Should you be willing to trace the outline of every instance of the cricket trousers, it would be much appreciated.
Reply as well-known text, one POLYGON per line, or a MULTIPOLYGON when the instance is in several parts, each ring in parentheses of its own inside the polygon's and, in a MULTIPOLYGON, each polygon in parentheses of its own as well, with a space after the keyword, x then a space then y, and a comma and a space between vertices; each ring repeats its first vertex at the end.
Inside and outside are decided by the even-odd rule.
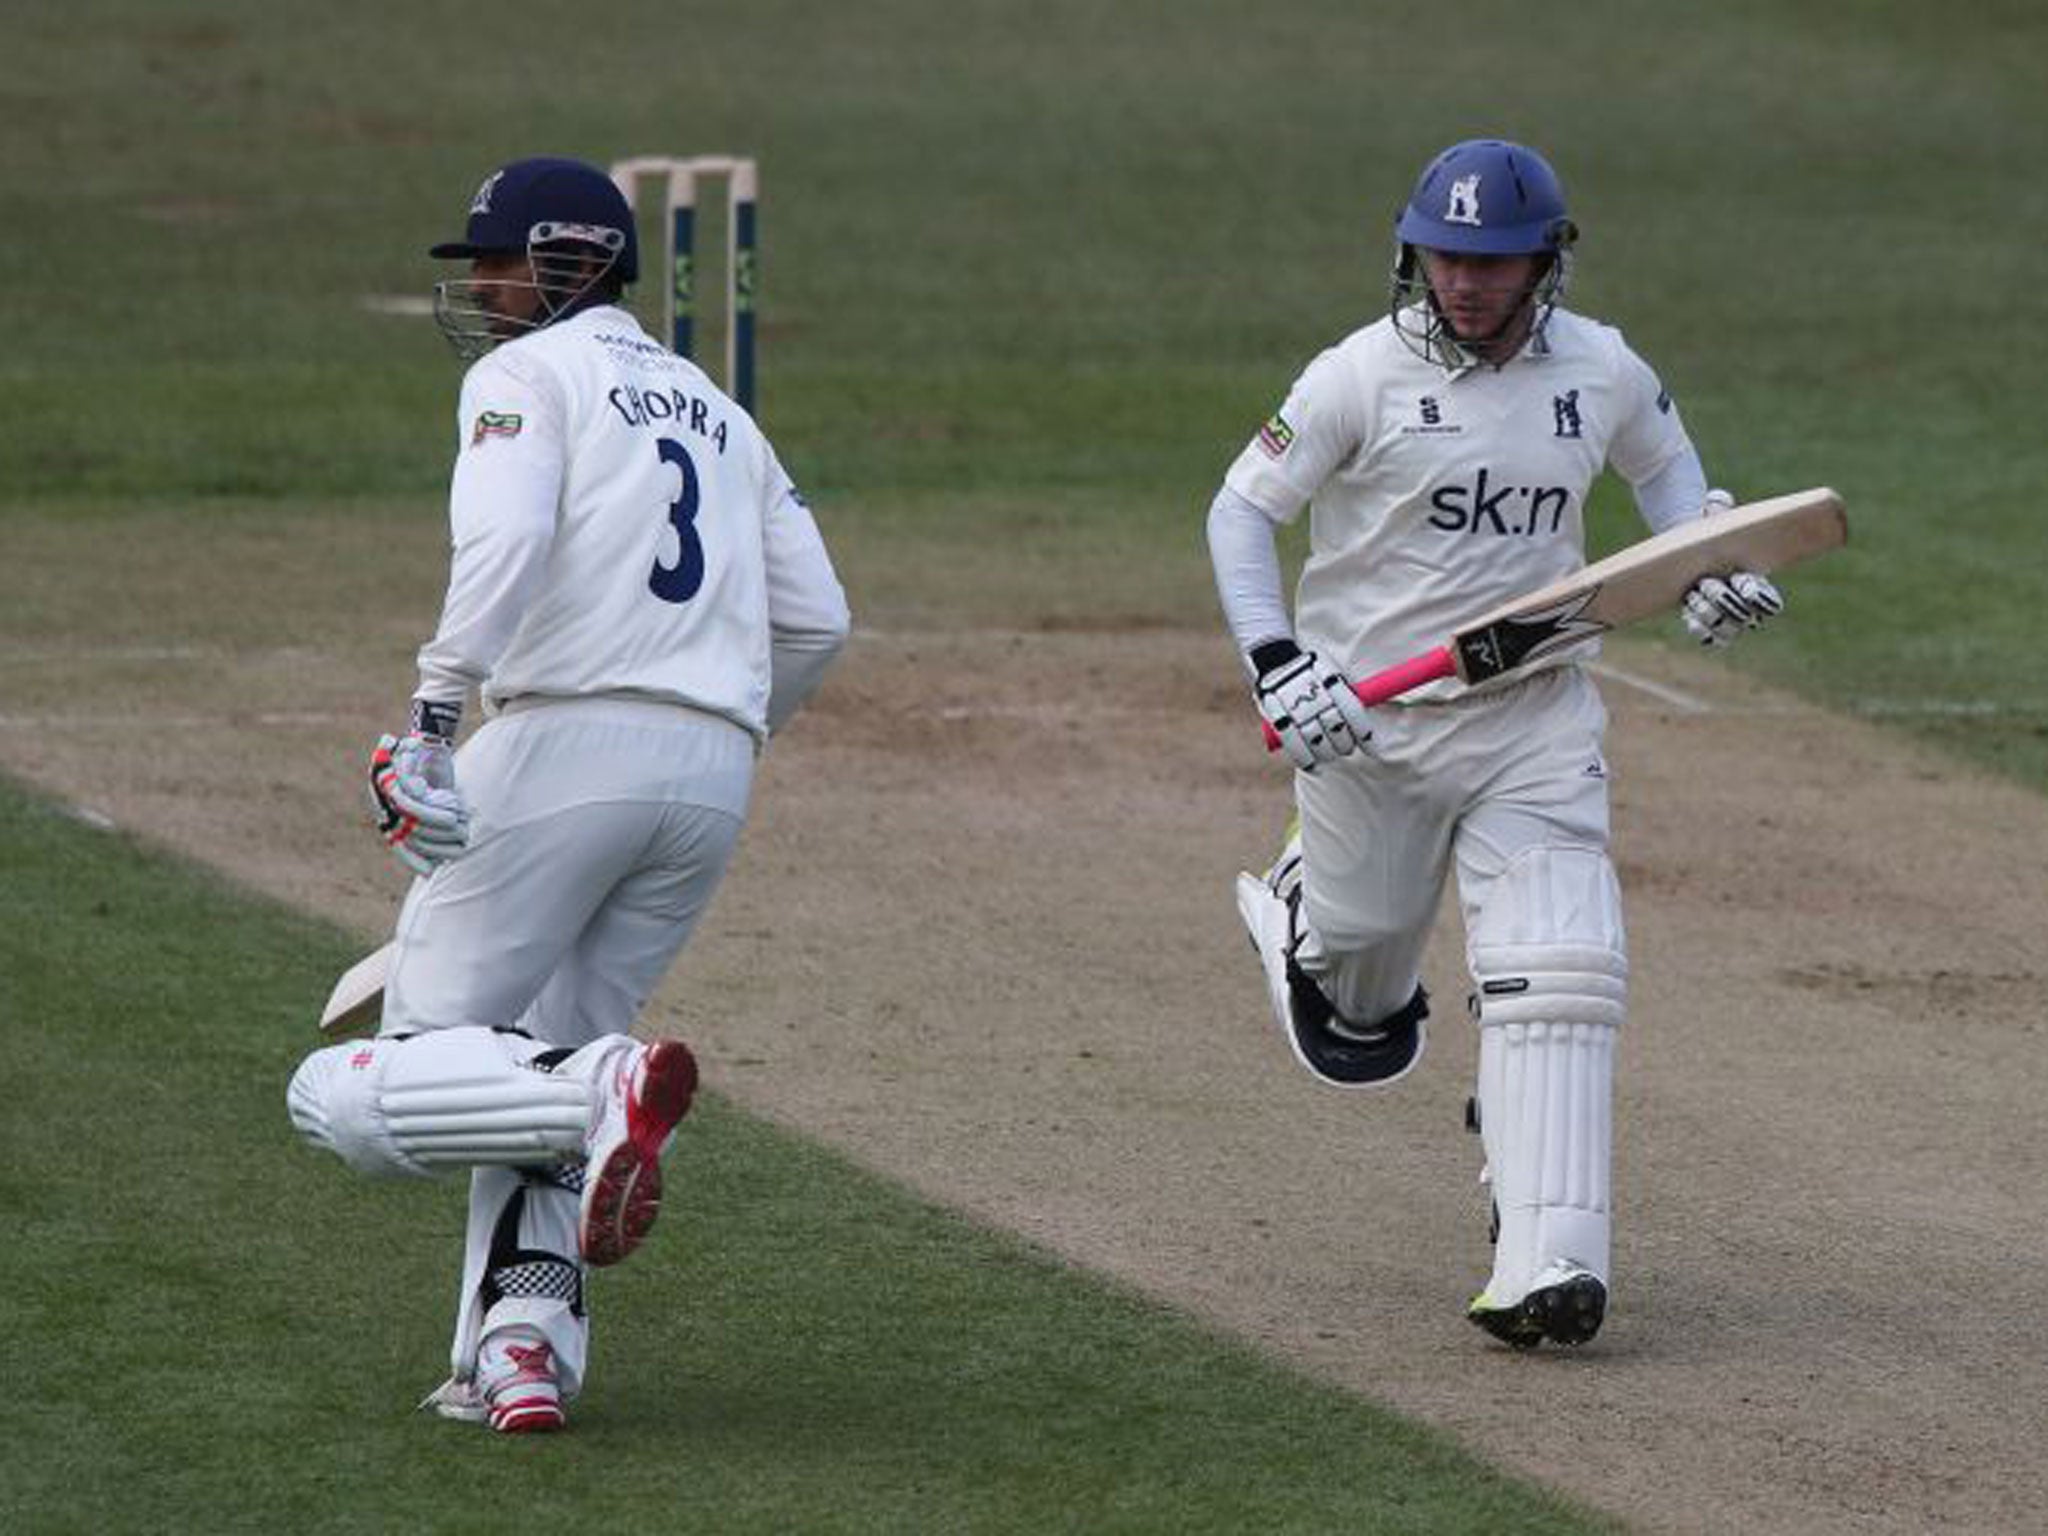
POLYGON ((1360 754, 1295 777, 1302 832, 1304 937, 1295 957, 1346 1019, 1368 1025, 1395 1013, 1413 998, 1446 879, 1455 870, 1480 1034, 1478 1106, 1499 1230, 1489 1296, 1510 1303, 1553 1261, 1570 1262, 1609 1278, 1613 1053, 1625 1008, 1626 940, 1611 859, 1604 705, 1583 669, 1569 665, 1454 700, 1378 708, 1371 744, 1360 754))

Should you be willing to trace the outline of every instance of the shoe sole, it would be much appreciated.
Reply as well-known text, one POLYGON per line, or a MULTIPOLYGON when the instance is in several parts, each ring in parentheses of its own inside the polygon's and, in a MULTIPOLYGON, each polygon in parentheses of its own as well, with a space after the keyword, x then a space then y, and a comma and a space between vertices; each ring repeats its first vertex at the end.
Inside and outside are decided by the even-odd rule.
POLYGON ((539 1399, 529 1402, 518 1402, 491 1409, 489 1422, 493 1431, 504 1434, 526 1434, 551 1432, 565 1428, 566 1418, 558 1401, 539 1399))
POLYGON ((658 1218, 662 1195, 660 1156, 664 1143, 691 1106, 699 1075, 693 1056, 681 1042, 660 1040, 650 1046, 640 1067, 638 1091, 627 1104, 627 1136, 607 1152, 598 1166, 587 1169, 579 1243, 583 1258, 593 1268, 619 1263, 639 1246, 658 1218))
POLYGON ((1592 1339, 1603 1325, 1606 1302, 1606 1287, 1592 1275, 1581 1275, 1559 1284, 1541 1288, 1509 1308, 1470 1308, 1468 1318, 1494 1337, 1516 1349, 1533 1349, 1545 1340, 1563 1347, 1574 1347, 1592 1339))
POLYGON ((1284 963, 1277 973, 1268 956, 1269 949, 1284 954, 1286 922, 1285 905, 1264 880, 1242 871, 1236 879, 1236 902, 1252 948, 1268 984, 1269 998, 1277 1025, 1297 1063, 1322 1084, 1348 1091, 1383 1089, 1401 1080, 1420 1062, 1426 1047, 1426 1026, 1418 1020, 1414 1026, 1413 1048, 1405 1056, 1370 1048, 1370 1042, 1341 1035, 1333 1030, 1307 1031, 1299 1022, 1289 997, 1290 983, 1284 963), (1275 932, 1267 932, 1272 923, 1280 925, 1275 932))

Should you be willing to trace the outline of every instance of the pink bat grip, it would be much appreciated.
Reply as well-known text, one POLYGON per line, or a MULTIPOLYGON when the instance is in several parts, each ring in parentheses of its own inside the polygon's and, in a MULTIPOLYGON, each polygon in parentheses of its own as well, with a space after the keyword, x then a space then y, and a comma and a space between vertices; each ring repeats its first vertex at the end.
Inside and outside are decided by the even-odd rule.
MULTIPOLYGON (((1456 659, 1448 646, 1440 646, 1352 683, 1351 687, 1362 702, 1368 705, 1383 703, 1436 680, 1456 675, 1456 659)), ((1267 748, 1271 752, 1280 748, 1280 739, 1269 723, 1262 721, 1267 748)))
POLYGON ((1434 681, 1456 675, 1455 657, 1448 646, 1440 646, 1351 684, 1354 692, 1367 706, 1382 703, 1434 681))

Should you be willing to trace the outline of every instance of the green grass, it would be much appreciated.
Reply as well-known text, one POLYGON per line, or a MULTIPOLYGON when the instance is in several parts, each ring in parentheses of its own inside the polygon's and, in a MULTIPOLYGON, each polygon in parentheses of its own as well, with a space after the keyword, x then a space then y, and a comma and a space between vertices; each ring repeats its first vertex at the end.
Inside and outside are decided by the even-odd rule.
POLYGON ((1 1290, 10 1298, 10 1374, 0 1411, 0 1528, 19 1533, 464 1531, 509 1519, 538 1528, 747 1531, 1570 1532, 1601 1527, 1562 1502, 1487 1471, 1448 1443, 1339 1392, 1304 1381, 1139 1299, 927 1205, 715 1100, 688 1122, 673 1154, 673 1209, 641 1255, 593 1278, 596 1367, 569 1434, 553 1441, 512 1442, 406 1411, 441 1375, 463 1223, 459 1184, 367 1181, 297 1141, 283 1113, 283 1085, 312 1036, 312 1008, 356 946, 347 938, 84 825, 0 782, 0 1010, 20 1109, 0 1119, 1 1290))
MULTIPOLYGON (((476 27, 384 0, 343 8, 250 0, 83 0, 9 21, 0 188, 35 250, 0 292, 9 344, 0 364, 0 511, 161 508, 199 521, 209 501, 254 500, 285 520, 358 497, 433 511, 444 479, 455 368, 425 321, 366 313, 364 295, 423 292, 434 274, 422 247, 455 227, 482 172, 513 152, 748 151, 764 167, 763 413, 852 565, 878 577, 852 595, 870 623, 1009 621, 1036 602, 1203 627, 1215 623, 1198 524, 1220 471, 1310 354, 1380 309, 1390 214, 1427 155, 1454 138, 1499 131, 1545 145, 1564 173, 1584 235, 1577 293, 1585 308, 1620 323, 1675 389, 1715 477, 1745 497, 1831 482, 1852 506, 1853 550, 1789 579, 1790 620, 1732 661, 1839 706, 1892 719, 2048 787, 2048 677, 2010 661, 2032 649, 2048 526, 2033 505, 2048 468, 2036 402, 2048 393, 2037 254, 2048 234, 2047 101, 2037 87, 2048 14, 2029 0, 1741 0, 1718 7, 1617 1, 1535 11, 1509 0, 1450 0, 1429 10, 1297 0, 1251 12, 1213 0, 759 3, 718 13, 626 0, 572 26, 538 0, 508 0, 476 27), (1028 540, 1053 577, 1020 595, 918 580, 931 548, 1028 540)), ((82 539, 39 583, 89 582, 105 553, 82 539)), ((1628 526, 1610 488, 1595 521, 1609 544, 1628 526)))
MULTIPOLYGON (((0 178, 16 259, 0 287, 0 654, 44 658, 0 673, 0 703, 25 712, 66 705, 61 648, 195 647, 187 687, 232 686, 243 654, 349 645, 401 669, 432 609, 456 367, 427 323, 367 311, 366 295, 422 294, 479 178, 514 153, 752 152, 764 170, 762 414, 819 509, 865 624, 1217 627, 1199 523, 1220 472, 1309 355, 1380 310, 1390 217, 1419 165, 1449 140, 1498 131, 1543 145, 1561 168, 1583 229, 1580 306, 1620 324, 1671 384, 1717 480, 1746 497, 1825 481, 1849 498, 1852 548, 1787 577, 1793 613, 1729 662, 2048 788, 2048 677, 2032 667, 2048 551, 2039 253, 2048 235, 2048 101, 2037 86, 2048 15, 2034 0, 1730 0, 1726 4, 1445 0, 1424 10, 1348 0, 1043 0, 770 0, 719 9, 619 0, 591 18, 520 0, 463 18, 393 0, 74 0, 9 15, 0 31, 0 178)), ((5 1285, 22 1320, 0 1464, 0 1524, 9 1529, 423 1529, 407 1512, 504 1510, 643 1528, 721 1500, 706 1529, 1023 1525, 1284 1530, 1358 1507, 1443 1530, 1497 1522, 1438 1505, 1441 1450, 1010 1245, 913 1205, 715 1106, 691 1137, 705 1182, 684 1227, 601 1289, 603 1371, 576 1438, 512 1451, 393 1411, 434 1376, 457 1212, 452 1193, 360 1186, 291 1143, 278 1101, 309 1007, 351 946, 6 797, 0 1023, 29 1103, 7 1116, 5 1285)), ((1593 509, 1600 548, 1630 536, 1624 495, 1608 485, 1593 509)))

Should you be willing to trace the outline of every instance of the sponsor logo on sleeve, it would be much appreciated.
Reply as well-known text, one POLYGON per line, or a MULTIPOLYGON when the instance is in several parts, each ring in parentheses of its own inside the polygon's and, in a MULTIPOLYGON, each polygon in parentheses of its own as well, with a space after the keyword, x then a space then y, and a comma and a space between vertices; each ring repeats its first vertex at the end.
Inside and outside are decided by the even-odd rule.
POLYGON ((478 415, 472 431, 471 446, 475 447, 494 437, 510 439, 519 435, 523 427, 523 417, 517 413, 484 410, 478 415))
POLYGON ((1257 440, 1262 451, 1269 457, 1277 460, 1283 456, 1294 439, 1296 431, 1277 410, 1260 430, 1257 440))
POLYGON ((1656 409, 1662 414, 1669 414, 1673 405, 1673 401, 1668 389, 1660 388, 1655 401, 1656 409))

